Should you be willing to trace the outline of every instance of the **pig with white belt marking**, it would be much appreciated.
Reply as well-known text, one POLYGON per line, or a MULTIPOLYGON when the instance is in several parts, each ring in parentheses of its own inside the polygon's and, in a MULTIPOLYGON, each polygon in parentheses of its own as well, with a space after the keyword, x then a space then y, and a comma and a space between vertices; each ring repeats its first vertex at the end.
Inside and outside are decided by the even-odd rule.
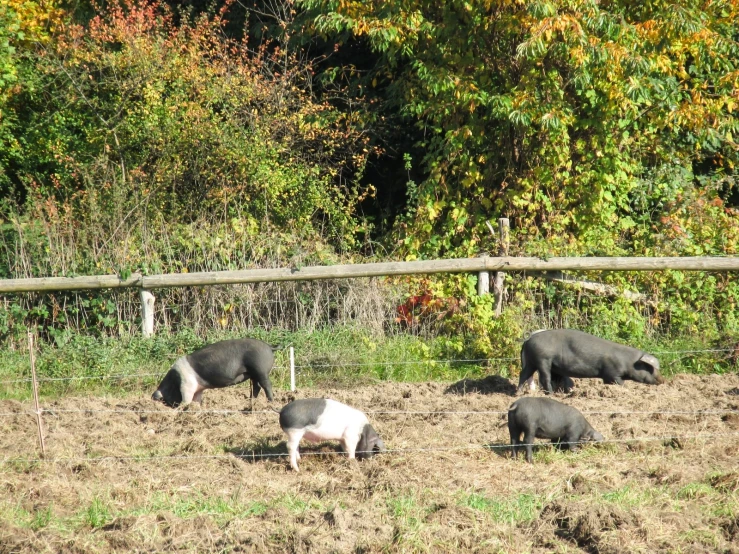
POLYGON ((304 438, 311 442, 319 442, 327 440, 339 440, 344 450, 350 459, 365 459, 385 450, 383 442, 370 424, 366 415, 361 411, 331 399, 298 399, 284 406, 280 412, 279 421, 281 427, 287 435, 287 445, 291 467, 298 473, 298 461, 300 457, 298 449, 300 441, 304 438))
POLYGON ((562 442, 572 451, 577 450, 579 443, 589 441, 600 442, 604 440, 603 436, 592 427, 577 409, 549 398, 540 398, 526 397, 515 401, 509 408, 508 415, 508 425, 513 452, 513 457, 517 458, 517 446, 523 444, 526 449, 526 460, 532 464, 534 438, 551 439, 553 443, 562 442), (523 443, 520 441, 523 432, 523 443))
POLYGON ((171 407, 186 406, 192 402, 202 403, 202 394, 205 389, 220 388, 237 384, 250 379, 253 387, 251 397, 257 397, 262 387, 269 401, 274 400, 269 374, 274 363, 274 347, 257 339, 244 338, 217 342, 176 360, 152 396, 152 400, 161 401, 171 407))

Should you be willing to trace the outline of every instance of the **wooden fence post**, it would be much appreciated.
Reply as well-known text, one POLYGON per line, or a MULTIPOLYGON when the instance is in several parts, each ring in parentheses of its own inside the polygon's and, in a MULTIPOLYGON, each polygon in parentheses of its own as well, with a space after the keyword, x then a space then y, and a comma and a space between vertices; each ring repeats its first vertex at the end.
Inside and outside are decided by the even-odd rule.
POLYGON ((154 308, 155 298, 152 293, 145 289, 140 289, 140 295, 142 314, 142 333, 145 338, 153 336, 154 332, 154 308))
POLYGON ((38 396, 38 386, 35 369, 34 343, 33 339, 33 335, 30 330, 28 333, 28 340, 33 391, 38 432, 42 458, 45 457, 45 443, 43 435, 42 418, 42 411, 40 410, 38 396))
MULTIPOLYGON (((495 305, 495 317, 499 317, 502 313, 503 304, 505 293, 505 272, 499 271, 496 274, 494 283, 495 305)), ((501 218, 498 220, 499 242, 499 248, 498 255, 507 257, 508 255, 510 240, 510 227, 508 218, 501 218)))

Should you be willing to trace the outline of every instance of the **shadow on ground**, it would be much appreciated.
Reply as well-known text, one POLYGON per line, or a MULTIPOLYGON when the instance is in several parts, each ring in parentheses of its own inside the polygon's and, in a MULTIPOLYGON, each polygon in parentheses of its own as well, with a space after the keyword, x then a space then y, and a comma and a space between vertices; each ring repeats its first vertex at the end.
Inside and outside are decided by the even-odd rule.
POLYGON ((281 459, 287 459, 287 452, 286 441, 272 442, 267 439, 264 439, 247 444, 242 448, 227 448, 226 452, 230 453, 242 460, 248 463, 262 463, 268 461, 277 461, 281 459))
POLYGON ((512 449, 510 444, 505 442, 493 442, 485 445, 485 448, 489 450, 498 456, 502 458, 512 458, 512 449))
MULTIPOLYGON (((232 454, 245 462, 254 464, 270 461, 288 461, 288 455, 286 441, 282 441, 275 443, 266 439, 247 444, 244 448, 229 448, 225 451, 232 454)), ((311 457, 315 456, 340 454, 343 453, 341 446, 335 443, 329 442, 316 444, 306 443, 301 443, 299 450, 301 456, 311 457)))
MULTIPOLYGON (((492 442, 485 445, 485 448, 502 458, 513 459, 513 453, 512 444, 505 442, 492 442)), ((540 442, 533 445, 532 450, 534 454, 540 450, 553 449, 562 452, 569 451, 569 447, 556 441, 552 441, 550 442, 540 442)), ((518 452, 518 459, 525 462, 526 452, 526 448, 523 444, 517 448, 518 452)))
POLYGON ((497 375, 491 375, 481 379, 464 379, 449 386, 445 391, 446 394, 464 395, 469 393, 490 394, 505 394, 512 396, 516 396, 516 386, 507 379, 497 375))

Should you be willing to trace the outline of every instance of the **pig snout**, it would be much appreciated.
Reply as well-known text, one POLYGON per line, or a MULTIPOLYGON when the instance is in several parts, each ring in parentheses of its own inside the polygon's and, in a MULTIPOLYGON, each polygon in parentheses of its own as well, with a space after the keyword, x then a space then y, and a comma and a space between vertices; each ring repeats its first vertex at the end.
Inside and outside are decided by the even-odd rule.
POLYGON ((374 451, 378 453, 384 452, 386 449, 383 441, 382 440, 378 438, 377 442, 374 448, 374 451))
POLYGON ((593 430, 589 437, 588 438, 593 441, 596 442, 601 442, 605 441, 603 436, 600 432, 593 430))
POLYGON ((163 400, 163 396, 161 391, 157 389, 152 395, 152 400, 157 401, 161 401, 163 400))

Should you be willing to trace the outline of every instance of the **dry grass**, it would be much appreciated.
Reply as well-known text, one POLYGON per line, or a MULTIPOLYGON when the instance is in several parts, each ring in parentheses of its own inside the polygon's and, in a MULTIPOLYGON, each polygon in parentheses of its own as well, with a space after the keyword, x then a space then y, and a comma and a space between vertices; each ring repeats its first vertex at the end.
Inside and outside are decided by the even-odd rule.
MULTIPOLYGON (((336 445, 305 446, 300 475, 292 473, 283 457, 260 458, 259 454, 284 454, 285 444, 274 413, 214 415, 209 409, 243 410, 248 404, 246 386, 207 392, 205 411, 174 412, 147 400, 147 391, 123 397, 68 397, 45 407, 57 411, 45 418, 47 447, 51 458, 73 458, 63 462, 7 463, 0 466, 0 552, 448 552, 739 552, 739 472, 737 468, 739 421, 733 414, 592 414, 587 419, 609 439, 636 439, 668 435, 718 435, 710 439, 616 442, 572 453, 555 451, 546 445, 536 451, 534 465, 509 459, 506 450, 464 446, 509 443, 503 415, 375 413, 369 416, 390 449, 399 450, 361 463, 336 455, 336 445), (138 456, 144 460, 85 461, 83 457, 138 456), (94 413, 109 409, 135 410, 127 413, 94 413), (81 408, 87 413, 62 412, 81 408), (440 450, 412 451, 421 447, 440 450)), ((511 384, 501 378, 490 377, 482 381, 461 383, 382 384, 356 388, 279 392, 278 406, 293 397, 330 396, 368 411, 505 411, 513 399, 511 384)), ((623 388, 582 381, 571 397, 556 396, 584 411, 664 411, 739 410, 739 376, 679 376, 659 388, 629 383, 623 388)), ((0 402, 0 412, 19 412, 1 419, 0 451, 8 458, 37 458, 35 423, 28 405, 9 400, 0 402)))

